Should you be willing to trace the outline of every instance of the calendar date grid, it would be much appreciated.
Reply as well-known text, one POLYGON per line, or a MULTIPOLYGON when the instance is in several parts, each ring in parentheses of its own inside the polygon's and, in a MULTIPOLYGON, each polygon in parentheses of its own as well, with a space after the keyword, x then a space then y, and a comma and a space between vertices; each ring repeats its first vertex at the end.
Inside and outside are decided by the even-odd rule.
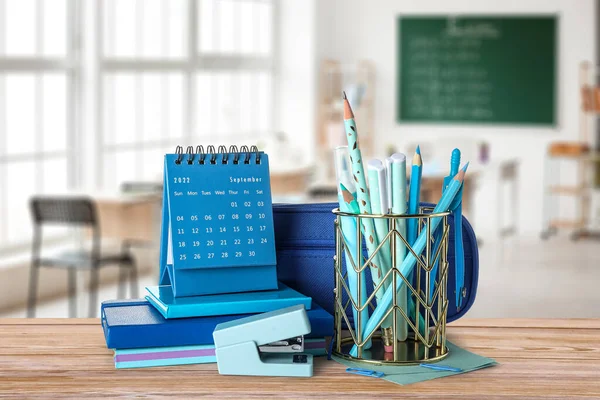
POLYGON ((245 258, 252 259, 260 255, 262 249, 267 250, 268 246, 272 246, 267 220, 271 216, 266 213, 266 204, 265 200, 223 200, 225 206, 217 212, 185 214, 180 213, 174 217, 173 245, 177 250, 179 261, 204 261, 214 259, 240 261, 245 258), (224 212, 227 205, 230 209, 224 212))

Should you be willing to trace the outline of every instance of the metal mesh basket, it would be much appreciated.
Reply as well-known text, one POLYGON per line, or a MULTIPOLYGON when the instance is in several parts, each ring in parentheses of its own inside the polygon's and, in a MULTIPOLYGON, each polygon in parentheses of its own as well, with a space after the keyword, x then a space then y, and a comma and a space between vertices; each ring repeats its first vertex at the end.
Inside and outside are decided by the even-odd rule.
POLYGON ((447 356, 446 331, 448 262, 447 258, 449 230, 447 219, 449 212, 433 214, 431 207, 422 207, 418 215, 382 215, 350 214, 342 212, 337 209, 333 211, 337 216, 335 223, 336 253, 334 262, 335 280, 335 297, 334 318, 335 328, 333 354, 355 361, 398 364, 437 360, 447 356), (363 254, 361 229, 356 229, 356 245, 351 247, 343 232, 344 224, 355 223, 357 227, 362 226, 362 220, 367 218, 385 219, 390 231, 379 244, 374 253, 367 255, 363 254), (378 325, 369 335, 364 335, 363 329, 365 309, 374 310, 377 304, 377 293, 388 288, 397 288, 405 285, 406 291, 392 289, 392 301, 378 325), (378 284, 364 294, 361 289, 377 255, 391 257, 388 263, 391 267, 378 284), (412 219, 416 219, 419 233, 424 229, 427 238, 424 250, 417 254, 398 227, 412 219), (406 276, 400 270, 401 260, 395 255, 399 246, 405 246, 407 258, 411 255, 416 258, 416 264, 406 276), (428 222, 434 218, 443 219, 433 233, 428 222), (399 335, 398 328, 403 322, 408 335, 399 335), (359 255, 360 264, 353 261, 355 257, 345 257, 349 254, 359 255), (384 338, 393 351, 384 351, 384 338), (401 293, 407 293, 405 303, 401 297, 401 293), (349 314, 357 316, 352 323, 349 314), (350 351, 353 346, 356 351, 352 356, 350 351), (399 340, 400 336, 406 336, 406 340, 399 340), (353 279, 349 279, 349 274, 354 274, 353 279), (388 246, 388 251, 381 250, 388 246))

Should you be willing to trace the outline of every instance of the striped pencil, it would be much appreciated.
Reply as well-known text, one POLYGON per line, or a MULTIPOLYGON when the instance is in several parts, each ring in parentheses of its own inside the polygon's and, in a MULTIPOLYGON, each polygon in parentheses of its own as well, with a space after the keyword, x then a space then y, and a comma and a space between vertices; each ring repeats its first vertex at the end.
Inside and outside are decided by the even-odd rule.
MULTIPOLYGON (((353 179, 356 183, 357 191, 357 198, 361 214, 372 214, 371 203, 367 186, 365 174, 362 161, 362 155, 359 146, 356 125, 353 112, 344 92, 344 121, 352 170, 353 179)), ((362 226, 369 256, 373 256, 370 268, 373 283, 375 288, 379 285, 383 278, 382 270, 380 269, 381 263, 379 255, 376 251, 378 241, 375 230, 373 219, 362 219, 362 226)), ((382 334, 384 345, 389 347, 393 341, 390 317, 386 319, 382 324, 382 334)), ((378 302, 382 298, 384 290, 383 285, 375 294, 376 298, 378 302)))

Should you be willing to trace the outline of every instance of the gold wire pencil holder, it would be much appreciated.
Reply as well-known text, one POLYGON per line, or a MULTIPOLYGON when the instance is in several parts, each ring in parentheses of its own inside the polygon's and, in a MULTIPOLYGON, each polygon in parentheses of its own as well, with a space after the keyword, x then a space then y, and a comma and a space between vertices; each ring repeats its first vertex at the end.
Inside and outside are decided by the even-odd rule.
POLYGON ((393 214, 377 215, 344 213, 338 209, 332 211, 336 214, 335 227, 336 253, 334 259, 335 289, 333 355, 354 361, 381 364, 406 364, 440 360, 449 354, 446 344, 447 288, 449 264, 447 258, 449 239, 448 212, 433 214, 433 207, 421 207, 420 214, 393 214), (368 219, 385 219, 389 227, 389 233, 379 244, 374 253, 366 256, 363 251, 361 229, 356 229, 356 248, 351 248, 344 236, 344 223, 354 223, 361 228, 363 220, 368 219), (398 293, 394 293, 391 306, 372 333, 366 337, 362 331, 365 307, 372 312, 377 304, 376 293, 391 285, 396 288, 400 280, 406 285, 407 300, 404 306, 398 293), (361 296, 361 286, 368 275, 376 254, 384 255, 383 246, 389 246, 391 257, 390 268, 377 285, 367 292, 366 300, 361 296), (398 227, 412 219, 417 220, 418 232, 425 230, 427 239, 423 251, 417 252, 409 243, 398 227), (399 269, 401 263, 396 256, 397 244, 405 246, 407 255, 412 254, 417 260, 412 272, 404 276, 399 269), (385 352, 380 326, 391 316, 391 327, 387 328, 386 337, 393 337, 393 352, 385 352), (398 322, 406 321, 407 332, 406 340, 399 341, 398 322), (344 262, 346 250, 352 254, 360 254, 361 263, 344 262), (442 219, 434 233, 430 223, 435 218, 442 219), (352 299, 350 281, 355 282, 357 298, 352 299), (353 345, 357 350, 357 356, 349 355, 353 345), (348 272, 356 274, 356 279, 348 280, 348 272), (353 324, 350 320, 349 315, 357 316, 353 324))

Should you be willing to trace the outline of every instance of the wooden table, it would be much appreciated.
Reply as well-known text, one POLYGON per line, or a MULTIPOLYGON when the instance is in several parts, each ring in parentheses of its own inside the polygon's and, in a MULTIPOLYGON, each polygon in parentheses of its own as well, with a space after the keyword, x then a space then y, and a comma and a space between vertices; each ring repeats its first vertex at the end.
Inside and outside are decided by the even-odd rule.
POLYGON ((95 319, 11 319, 0 320, 0 397, 29 398, 33 397, 112 398, 138 396, 180 398, 201 397, 207 399, 221 398, 288 399, 344 399, 352 397, 362 399, 410 398, 469 399, 530 398, 600 398, 600 320, 582 319, 567 320, 469 319, 452 323, 448 330, 450 340, 474 352, 496 359, 501 365, 470 373, 402 387, 382 380, 346 374, 342 365, 319 358, 315 365, 313 379, 219 376, 214 364, 153 368, 133 370, 115 370, 111 351, 106 349, 99 321, 95 319))

